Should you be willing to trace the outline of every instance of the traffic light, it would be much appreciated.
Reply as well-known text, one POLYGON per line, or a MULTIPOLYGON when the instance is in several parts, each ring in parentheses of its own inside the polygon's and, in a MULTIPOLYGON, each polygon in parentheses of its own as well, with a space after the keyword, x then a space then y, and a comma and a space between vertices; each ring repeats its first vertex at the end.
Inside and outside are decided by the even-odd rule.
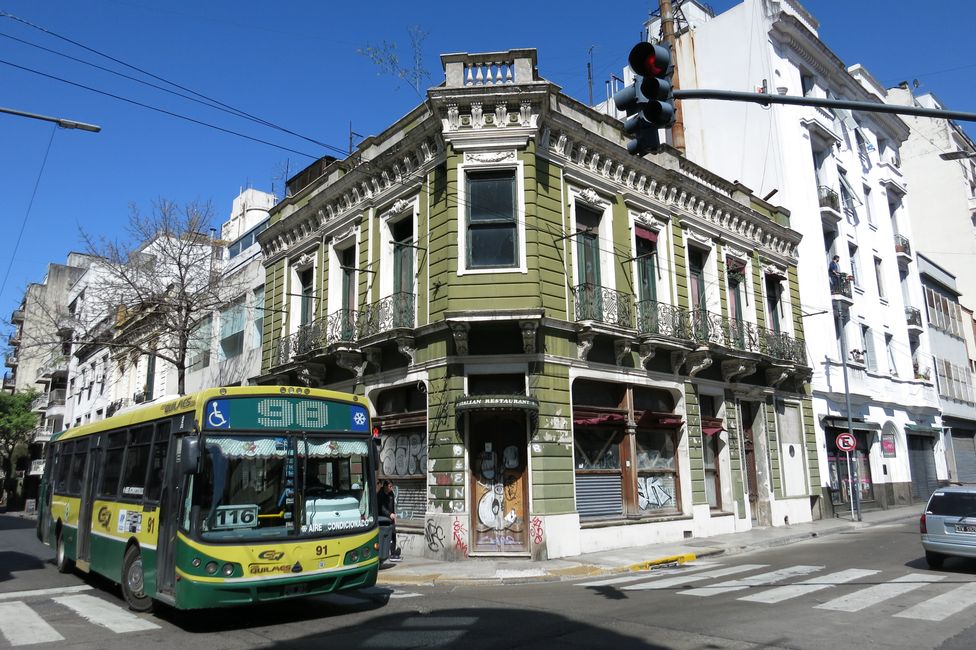
POLYGON ((671 83, 673 68, 670 48, 665 45, 642 42, 633 47, 628 58, 629 65, 635 74, 634 82, 614 95, 614 102, 618 110, 625 112, 628 116, 624 123, 624 132, 634 137, 627 144, 628 151, 634 155, 642 155, 659 150, 660 142, 657 129, 670 127, 675 122, 675 109, 671 83))

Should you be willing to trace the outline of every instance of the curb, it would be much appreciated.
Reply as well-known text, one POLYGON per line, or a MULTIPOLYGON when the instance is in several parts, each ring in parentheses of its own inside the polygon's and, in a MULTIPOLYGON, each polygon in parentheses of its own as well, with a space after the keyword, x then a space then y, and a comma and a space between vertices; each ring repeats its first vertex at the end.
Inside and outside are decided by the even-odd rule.
POLYGON ((389 576, 389 580, 381 573, 376 584, 390 586, 411 586, 415 587, 443 585, 466 586, 523 584, 570 581, 582 578, 624 574, 682 565, 702 558, 723 555, 734 555, 783 546, 835 534, 860 530, 917 517, 917 513, 898 513, 872 521, 853 522, 841 520, 822 530, 813 530, 784 535, 756 542, 739 545, 704 547, 693 552, 662 556, 618 567, 606 567, 583 563, 557 569, 540 568, 538 575, 510 576, 487 576, 483 577, 461 576, 456 577, 439 573, 416 575, 389 576))

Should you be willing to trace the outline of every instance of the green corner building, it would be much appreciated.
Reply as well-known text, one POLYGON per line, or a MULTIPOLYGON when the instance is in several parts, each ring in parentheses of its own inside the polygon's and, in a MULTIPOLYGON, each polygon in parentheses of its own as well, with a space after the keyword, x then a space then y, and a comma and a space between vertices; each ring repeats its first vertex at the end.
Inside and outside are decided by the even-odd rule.
POLYGON ((258 237, 267 259, 262 382, 324 387, 367 395, 382 433, 381 475, 397 485, 398 527, 405 553, 449 559, 496 555, 550 558, 812 520, 821 516, 820 488, 796 268, 797 233, 789 228, 789 213, 686 160, 670 146, 645 159, 627 155, 620 122, 571 98, 536 73, 536 50, 442 55, 445 78, 414 110, 341 161, 324 157, 289 181, 289 196, 273 209, 270 227, 258 237))

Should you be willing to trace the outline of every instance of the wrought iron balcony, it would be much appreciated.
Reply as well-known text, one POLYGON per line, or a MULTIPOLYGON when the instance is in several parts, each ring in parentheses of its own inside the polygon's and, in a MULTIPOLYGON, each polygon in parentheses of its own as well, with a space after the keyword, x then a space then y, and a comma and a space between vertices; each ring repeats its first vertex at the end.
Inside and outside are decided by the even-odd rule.
POLYGON ((54 433, 52 424, 46 424, 34 428, 31 433, 32 442, 37 443, 44 443, 49 442, 54 433))
POLYGON ((631 299, 630 295, 597 285, 591 284, 583 284, 575 287, 576 321, 594 321, 625 328, 633 328, 635 324, 631 299))
POLYGON ((896 233, 894 236, 895 247, 896 253, 909 257, 912 255, 911 245, 907 237, 896 233))
POLYGON ((853 277, 845 274, 840 274, 839 276, 831 278, 831 293, 834 298, 843 297, 852 300, 853 298, 853 277))
POLYGON ((818 186, 818 198, 820 207, 832 209, 833 210, 839 212, 840 202, 838 194, 832 188, 825 186, 818 186))
POLYGON ((395 329, 404 328, 413 328, 415 324, 415 295, 410 293, 400 292, 374 303, 360 313, 358 332, 360 338, 364 338, 395 329))
POLYGON ((31 411, 38 411, 45 410, 48 406, 49 398, 48 394, 45 393, 40 395, 32 401, 30 408, 31 411))
POLYGON ((906 321, 908 327, 921 330, 923 326, 921 313, 918 308, 910 307, 905 307, 906 321))
POLYGON ((652 335, 688 341, 692 340, 692 330, 689 312, 664 303, 648 300, 637 303, 638 329, 639 334, 646 335, 652 335))
POLYGON ((360 325, 359 320, 365 312, 359 312, 355 310, 340 310, 331 314, 325 319, 318 319, 305 325, 300 326, 297 332, 280 340, 273 359, 273 365, 281 365, 291 362, 297 357, 301 357, 323 349, 330 345, 341 342, 353 342, 359 338, 360 325))
POLYGON ((807 365, 806 351, 804 343, 787 334, 766 329, 760 327, 760 351, 764 354, 775 359, 793 362, 802 365, 807 365))

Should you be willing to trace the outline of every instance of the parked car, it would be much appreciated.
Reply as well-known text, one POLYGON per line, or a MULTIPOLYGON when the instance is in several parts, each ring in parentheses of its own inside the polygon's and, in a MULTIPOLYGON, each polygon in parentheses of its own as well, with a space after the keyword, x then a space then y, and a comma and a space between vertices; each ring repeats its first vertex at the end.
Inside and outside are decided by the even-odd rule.
POLYGON ((933 493, 920 520, 921 541, 929 568, 939 569, 946 558, 951 556, 976 558, 976 485, 942 487, 933 493))

